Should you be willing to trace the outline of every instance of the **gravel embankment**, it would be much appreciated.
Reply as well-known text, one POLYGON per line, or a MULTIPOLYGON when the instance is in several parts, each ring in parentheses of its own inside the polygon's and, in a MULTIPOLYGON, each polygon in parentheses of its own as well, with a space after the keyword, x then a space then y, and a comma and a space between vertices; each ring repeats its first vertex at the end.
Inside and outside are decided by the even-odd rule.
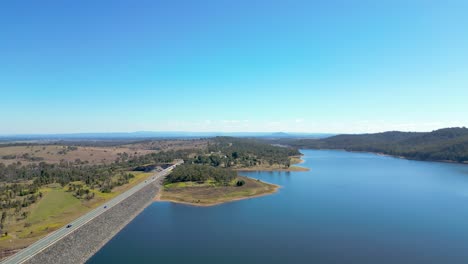
POLYGON ((107 211, 48 248, 43 251, 26 262, 29 264, 40 264, 51 263, 55 264, 62 263, 84 263, 92 256, 114 236, 120 231, 146 207, 150 204, 160 188, 160 183, 152 183, 119 204, 111 208, 107 211))

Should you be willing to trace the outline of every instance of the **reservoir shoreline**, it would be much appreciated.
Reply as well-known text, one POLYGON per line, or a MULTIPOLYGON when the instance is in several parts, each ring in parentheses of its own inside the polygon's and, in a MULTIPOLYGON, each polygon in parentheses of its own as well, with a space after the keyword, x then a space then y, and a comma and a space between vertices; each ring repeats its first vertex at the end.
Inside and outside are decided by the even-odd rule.
POLYGON ((280 168, 264 166, 258 166, 246 168, 239 168, 233 169, 240 172, 267 172, 271 171, 286 172, 291 172, 310 171, 310 168, 298 166, 295 165, 300 164, 302 164, 306 161, 302 159, 303 154, 299 156, 292 156, 290 157, 291 161, 291 166, 288 168, 280 168))
POLYGON ((389 157, 406 160, 412 161, 429 162, 451 164, 468 165, 468 162, 460 162, 449 160, 429 160, 415 159, 407 157, 395 155, 388 154, 380 152, 364 151, 357 151, 342 149, 330 149, 322 148, 324 149, 319 149, 301 148, 301 150, 314 150, 321 151, 319 150, 328 151, 339 151, 351 153, 365 153, 372 154, 380 156, 389 157))
POLYGON ((229 203, 244 200, 252 199, 265 196, 270 195, 277 193, 280 188, 282 188, 283 187, 275 184, 267 183, 265 183, 274 186, 275 189, 272 191, 254 195, 250 196, 240 197, 235 198, 224 201, 217 202, 211 203, 205 203, 203 204, 199 203, 195 203, 184 201, 173 199, 171 199, 161 198, 161 195, 162 191, 155 197, 153 201, 158 202, 170 202, 180 204, 188 205, 198 207, 209 207, 221 205, 227 203, 229 203))
POLYGON ((273 194, 277 192, 282 187, 278 185, 258 180, 250 177, 242 176, 238 177, 246 181, 247 190, 237 188, 245 188, 245 186, 241 187, 182 187, 176 188, 176 191, 182 192, 182 194, 178 193, 174 194, 167 190, 161 190, 153 200, 157 202, 170 202, 194 206, 201 207, 209 207, 237 201, 251 199, 273 194), (201 193, 195 194, 192 192, 203 188, 204 193, 203 198, 199 199, 196 197, 201 193), (218 193, 216 193, 218 188, 227 188, 230 190, 224 190, 223 197, 218 193), (259 192, 252 194, 248 193, 238 194, 243 191, 248 191, 259 192), (192 199, 192 202, 188 201, 192 199))

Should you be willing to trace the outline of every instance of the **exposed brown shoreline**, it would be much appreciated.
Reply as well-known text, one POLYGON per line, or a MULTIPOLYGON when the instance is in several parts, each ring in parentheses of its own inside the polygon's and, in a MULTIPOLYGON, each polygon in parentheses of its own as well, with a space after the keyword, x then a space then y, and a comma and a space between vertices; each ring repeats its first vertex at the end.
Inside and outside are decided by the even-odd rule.
POLYGON ((269 172, 270 171, 288 172, 301 171, 310 171, 310 169, 305 167, 298 166, 294 166, 297 164, 301 164, 305 162, 302 158, 302 154, 301 156, 295 156, 289 157, 294 161, 294 159, 299 162, 295 162, 291 163, 294 164, 288 168, 284 168, 266 167, 259 166, 255 167, 243 168, 236 168, 235 170, 240 172, 265 171, 269 172))
MULTIPOLYGON (((229 198, 222 200, 214 202, 204 202, 210 198, 206 198, 202 202, 198 201, 199 202, 192 202, 181 200, 169 198, 164 198, 164 190, 163 190, 155 196, 154 201, 164 201, 201 207, 205 207, 214 206, 230 202, 255 198, 272 194, 276 193, 282 186, 261 181, 261 184, 271 188, 270 190, 265 190, 258 194, 249 195, 237 197, 229 198)), ((256 182, 256 180, 252 178, 244 176, 240 177, 246 178, 252 182, 256 182)), ((189 187, 181 187, 184 188, 191 188, 189 187)), ((191 187, 194 188, 201 188, 199 187, 191 187)), ((210 188, 217 188, 215 187, 207 187, 210 188)), ((238 188, 237 186, 232 188, 238 188)), ((190 197, 189 195, 186 196, 190 197)))
POLYGON ((261 171, 270 172, 276 171, 281 172, 291 172, 306 171, 310 171, 310 169, 308 168, 297 166, 292 166, 289 168, 264 168, 260 167, 244 168, 235 169, 236 171, 243 172, 261 171))
POLYGON ((251 199, 260 197, 276 193, 281 187, 281 186, 269 183, 269 184, 274 185, 276 186, 275 190, 271 192, 256 195, 243 197, 235 198, 228 201, 219 202, 215 203, 203 203, 205 204, 197 203, 193 203, 182 201, 175 200, 171 199, 161 199, 161 195, 159 193, 154 199, 154 201, 159 202, 171 202, 181 204, 189 205, 199 207, 208 207, 215 206, 227 203, 243 200, 251 199))

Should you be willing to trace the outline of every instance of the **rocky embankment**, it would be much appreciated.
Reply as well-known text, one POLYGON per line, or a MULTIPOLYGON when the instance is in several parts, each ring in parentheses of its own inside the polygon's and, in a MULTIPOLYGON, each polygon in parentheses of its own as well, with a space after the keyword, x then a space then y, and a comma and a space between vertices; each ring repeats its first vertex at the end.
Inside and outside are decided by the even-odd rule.
POLYGON ((28 264, 63 263, 84 263, 92 256, 114 236, 121 230, 145 208, 150 204, 160 188, 160 183, 152 183, 114 207, 102 214, 64 238, 27 261, 28 264))

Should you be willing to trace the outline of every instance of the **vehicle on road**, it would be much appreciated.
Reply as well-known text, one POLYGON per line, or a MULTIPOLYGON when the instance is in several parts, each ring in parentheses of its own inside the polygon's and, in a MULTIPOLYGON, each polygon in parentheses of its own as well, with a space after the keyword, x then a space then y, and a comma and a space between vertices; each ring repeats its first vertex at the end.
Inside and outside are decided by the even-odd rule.
POLYGON ((65 227, 68 228, 73 227, 71 226, 73 225, 69 224, 65 227))
POLYGON ((107 205, 105 205, 104 208, 105 210, 107 207, 107 205))

